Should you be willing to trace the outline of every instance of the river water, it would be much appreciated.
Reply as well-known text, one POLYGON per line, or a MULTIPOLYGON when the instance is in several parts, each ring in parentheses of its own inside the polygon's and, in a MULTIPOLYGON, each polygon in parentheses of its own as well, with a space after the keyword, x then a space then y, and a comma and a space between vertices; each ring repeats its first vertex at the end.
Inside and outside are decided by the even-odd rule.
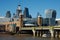
POLYGON ((5 35, 1 34, 3 35, 0 34, 0 40, 60 40, 60 38, 48 38, 38 37, 34 37, 30 35, 29 36, 27 35, 23 35, 17 36, 19 35, 15 36, 17 35, 7 35, 3 34, 5 35))
POLYGON ((16 37, 12 36, 8 37, 10 36, 6 37, 0 37, 0 40, 60 40, 59 38, 46 38, 34 37, 26 37, 22 38, 24 37, 20 38, 22 37, 16 37))

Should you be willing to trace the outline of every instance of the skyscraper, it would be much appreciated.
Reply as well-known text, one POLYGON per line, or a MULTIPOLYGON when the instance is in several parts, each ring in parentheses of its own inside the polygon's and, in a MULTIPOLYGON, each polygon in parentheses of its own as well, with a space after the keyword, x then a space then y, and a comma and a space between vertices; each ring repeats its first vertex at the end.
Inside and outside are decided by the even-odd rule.
POLYGON ((45 9, 46 17, 47 19, 48 17, 48 21, 47 24, 48 22, 50 26, 51 26, 55 25, 55 21, 56 15, 56 10, 50 9, 46 10, 45 9))
POLYGON ((5 17, 10 18, 11 16, 11 14, 9 10, 8 12, 7 10, 6 15, 5 17))
POLYGON ((29 11, 27 7, 25 7, 24 12, 24 18, 29 18, 30 14, 29 16, 29 11))
POLYGON ((22 13, 21 6, 22 5, 18 5, 16 12, 16 17, 19 17, 19 14, 22 13))
POLYGON ((45 9, 46 17, 47 18, 56 18, 56 10, 50 9, 46 10, 45 9))

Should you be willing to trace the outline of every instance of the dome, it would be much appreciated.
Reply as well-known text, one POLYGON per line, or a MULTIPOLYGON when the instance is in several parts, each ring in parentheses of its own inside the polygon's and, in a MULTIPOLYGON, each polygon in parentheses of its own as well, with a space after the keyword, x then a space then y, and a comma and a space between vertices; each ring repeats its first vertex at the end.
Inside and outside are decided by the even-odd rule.
POLYGON ((20 10, 21 10, 21 5, 18 5, 17 9, 20 10))

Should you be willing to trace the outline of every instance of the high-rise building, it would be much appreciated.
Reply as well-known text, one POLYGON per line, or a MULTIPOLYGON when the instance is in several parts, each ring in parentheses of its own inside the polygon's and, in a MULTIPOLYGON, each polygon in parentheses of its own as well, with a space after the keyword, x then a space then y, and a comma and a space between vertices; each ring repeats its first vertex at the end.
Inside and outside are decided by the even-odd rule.
POLYGON ((28 8, 26 7, 24 10, 24 18, 29 18, 30 17, 28 8))
POLYGON ((11 14, 9 10, 8 12, 7 10, 6 15, 5 17, 10 18, 11 16, 11 14))
POLYGON ((45 9, 46 17, 47 18, 56 18, 56 10, 50 9, 46 10, 45 9))
POLYGON ((31 14, 30 16, 29 14, 29 18, 32 18, 31 14))
POLYGON ((22 5, 18 5, 16 12, 16 17, 19 17, 19 14, 22 13, 21 6, 22 5))
POLYGON ((43 20, 42 21, 44 22, 42 22, 43 26, 54 26, 55 24, 55 19, 53 18, 48 19, 50 18, 43 18, 43 20))
POLYGON ((45 11, 46 15, 46 17, 48 20, 48 24, 51 26, 55 25, 55 21, 56 15, 56 10, 50 9, 49 9, 45 11))

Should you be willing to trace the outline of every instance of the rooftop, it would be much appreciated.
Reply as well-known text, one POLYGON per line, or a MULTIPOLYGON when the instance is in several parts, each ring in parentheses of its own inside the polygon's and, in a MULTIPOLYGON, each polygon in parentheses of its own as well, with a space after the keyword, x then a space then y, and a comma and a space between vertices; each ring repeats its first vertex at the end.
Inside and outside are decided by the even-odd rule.
POLYGON ((56 20, 56 21, 60 20, 60 18, 59 18, 57 19, 56 20))

